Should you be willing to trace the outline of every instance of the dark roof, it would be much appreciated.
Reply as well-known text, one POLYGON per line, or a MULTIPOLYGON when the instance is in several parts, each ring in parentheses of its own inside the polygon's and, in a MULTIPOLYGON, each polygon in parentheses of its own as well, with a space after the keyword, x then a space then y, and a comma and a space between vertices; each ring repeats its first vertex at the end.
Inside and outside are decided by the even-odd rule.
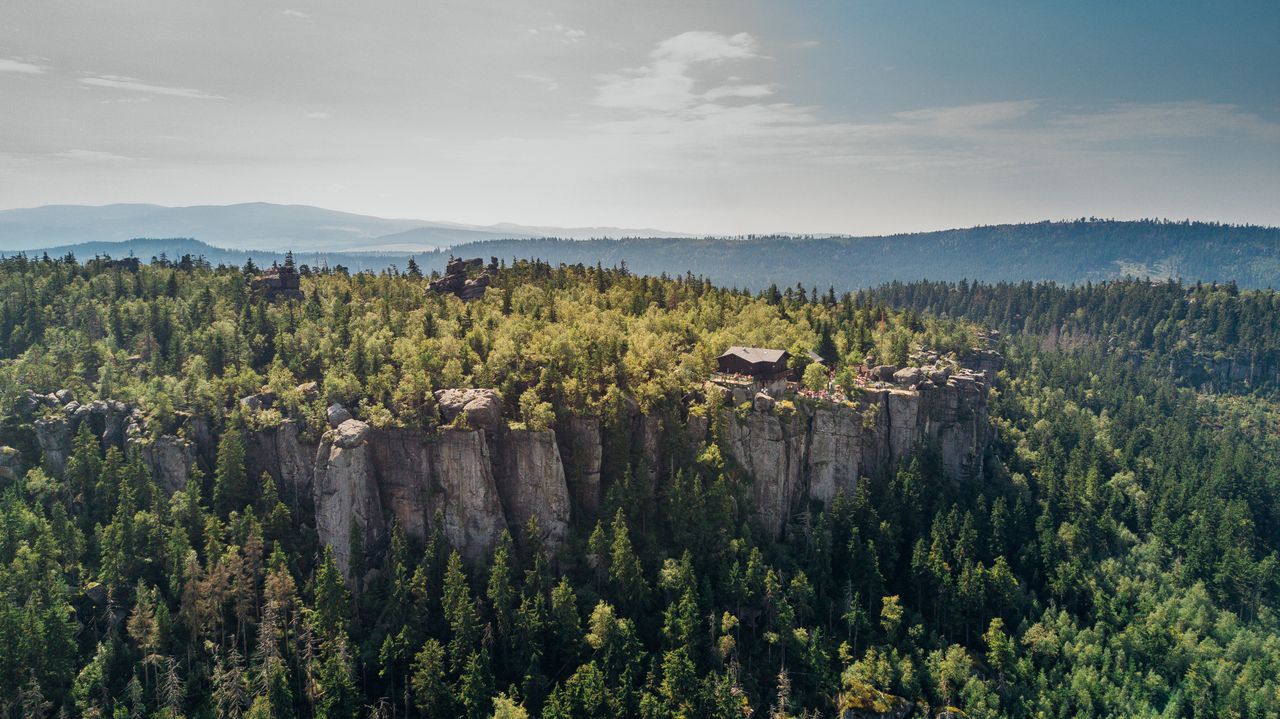
POLYGON ((811 361, 826 365, 825 364, 826 362, 824 358, 815 352, 811 350, 807 350, 806 353, 807 356, 811 361))
POLYGON ((761 362, 770 363, 775 363, 784 359, 789 354, 784 350, 752 347, 732 346, 719 357, 736 356, 752 364, 761 362))

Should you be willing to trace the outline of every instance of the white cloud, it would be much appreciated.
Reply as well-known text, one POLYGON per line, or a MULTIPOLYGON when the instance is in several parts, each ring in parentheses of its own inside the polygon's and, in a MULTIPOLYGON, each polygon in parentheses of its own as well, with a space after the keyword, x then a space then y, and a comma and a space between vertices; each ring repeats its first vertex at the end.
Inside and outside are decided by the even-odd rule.
POLYGON ((1261 140, 1280 141, 1280 123, 1266 120, 1255 114, 1242 111, 1234 105, 1191 102, 1171 102, 1143 104, 1121 104, 1102 111, 1066 113, 1054 121, 1055 127, 1074 139, 1091 142, 1104 142, 1146 138, 1153 139, 1170 139, 1204 137, 1215 135, 1239 135, 1261 140))
POLYGON ((926 125, 941 129, 959 129, 990 126, 1020 120, 1036 109, 1040 103, 1034 100, 1005 101, 971 104, 949 107, 929 108, 898 112, 894 114, 895 118, 908 122, 926 125))
POLYGON ((46 72, 47 68, 43 66, 10 58, 0 58, 0 72, 5 73, 28 74, 42 74, 46 72))
POLYGON ((516 77, 521 79, 541 85, 547 89, 553 91, 558 90, 560 86, 558 81, 551 77, 534 73, 527 72, 517 73, 516 77))
POLYGON ((196 99, 226 99, 221 96, 190 88, 156 85, 144 82, 135 78, 112 75, 100 75, 81 78, 79 82, 85 85, 168 96, 196 99))
POLYGON ((305 117, 309 119, 322 120, 326 120, 331 117, 330 113, 321 111, 316 111, 312 112, 305 113, 305 117))
POLYGON ((281 16, 302 20, 309 20, 313 17, 309 14, 295 9, 286 9, 281 12, 281 16))
POLYGON ((76 148, 53 154, 55 157, 67 160, 86 162, 115 162, 128 161, 134 159, 129 157, 113 153, 108 152, 76 148))
POLYGON ((703 102, 733 97, 761 97, 771 93, 773 89, 765 85, 726 84, 714 87, 702 93, 695 92, 696 80, 692 72, 701 65, 758 57, 755 38, 745 32, 730 36, 710 31, 689 31, 659 42, 650 55, 651 62, 647 65, 614 74, 601 75, 594 104, 604 107, 658 111, 681 111, 703 102))
POLYGON ((527 28, 526 32, 530 35, 551 37, 567 43, 575 43, 586 36, 586 32, 580 29, 574 28, 559 22, 543 26, 527 28))

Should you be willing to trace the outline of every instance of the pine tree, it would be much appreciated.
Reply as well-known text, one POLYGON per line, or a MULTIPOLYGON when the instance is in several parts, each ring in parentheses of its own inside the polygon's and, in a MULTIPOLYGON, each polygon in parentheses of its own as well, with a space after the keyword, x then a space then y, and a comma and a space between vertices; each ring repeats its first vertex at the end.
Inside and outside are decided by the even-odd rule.
POLYGON ((253 486, 249 479, 245 466, 245 451, 240 428, 233 421, 224 433, 218 445, 213 491, 213 501, 216 511, 225 516, 255 501, 253 486))

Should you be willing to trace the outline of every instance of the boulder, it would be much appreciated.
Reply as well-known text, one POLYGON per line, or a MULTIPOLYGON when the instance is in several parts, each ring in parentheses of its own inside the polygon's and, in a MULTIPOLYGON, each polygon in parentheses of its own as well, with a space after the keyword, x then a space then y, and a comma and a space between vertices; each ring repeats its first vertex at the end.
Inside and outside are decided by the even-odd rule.
POLYGON ((919 384, 923 376, 921 369, 917 367, 907 367, 895 371, 892 376, 894 383, 904 387, 910 387, 919 384))
POLYGON ((106 587, 102 584, 96 581, 87 583, 82 593, 83 598, 96 607, 100 608, 105 606, 108 599, 108 592, 106 587))
POLYGON ((6 446, 0 446, 0 480, 4 480, 10 482, 16 481, 23 476, 24 472, 22 465, 20 453, 16 449, 6 446))
POLYGON ((930 371, 929 378, 934 384, 940 387, 945 385, 950 377, 952 372, 950 367, 943 367, 930 371))
POLYGON ((871 373, 872 377, 880 381, 891 382, 894 380, 894 376, 898 369, 897 365, 879 365, 872 368, 871 373))
POLYGON ((502 404, 500 395, 494 389, 474 388, 456 388, 435 391, 435 395, 444 423, 451 423, 461 414, 465 415, 466 422, 472 427, 484 429, 490 432, 496 432, 502 428, 502 404))
POLYGON ((310 381, 298 385, 296 389, 305 399, 310 400, 315 398, 318 396, 320 388, 318 382, 310 381))
POLYGON ((774 409, 775 401, 772 396, 765 392, 761 391, 756 394, 753 399, 753 408, 759 412, 770 412, 774 409))
POLYGON ((244 409, 255 412, 261 410, 264 406, 262 400, 258 395, 254 394, 241 398, 240 403, 244 409))
POLYGON ((59 405, 66 405, 74 401, 75 401, 75 395, 73 391, 69 389, 60 389, 55 392, 54 395, 59 405))
POLYGON ((350 413, 342 404, 334 403, 327 408, 327 420, 330 427, 335 429, 345 422, 354 418, 350 413))

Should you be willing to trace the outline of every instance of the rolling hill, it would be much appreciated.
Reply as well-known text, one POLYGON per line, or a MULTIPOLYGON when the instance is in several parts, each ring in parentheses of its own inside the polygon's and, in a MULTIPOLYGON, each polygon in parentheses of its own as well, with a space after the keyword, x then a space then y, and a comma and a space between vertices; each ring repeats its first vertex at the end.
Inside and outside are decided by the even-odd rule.
POLYGON ((478 241, 556 236, 580 239, 595 237, 680 236, 654 229, 529 227, 511 224, 484 226, 413 219, 389 219, 301 205, 247 203, 243 204, 170 207, 147 204, 118 204, 101 206, 57 205, 0 211, 0 251, 28 250, 93 242, 115 242, 144 237, 190 237, 228 250, 261 248, 327 251, 362 251, 377 250, 418 251, 478 241))
POLYGON ((451 254, 470 257, 537 258, 553 263, 624 265, 638 274, 703 275, 720 284, 760 289, 769 285, 848 289, 869 287, 895 280, 1051 281, 1066 284, 1102 281, 1126 277, 1236 283, 1242 287, 1280 287, 1280 228, 1185 222, 1083 220, 990 226, 885 237, 638 238, 611 240, 509 239, 454 243, 447 247, 414 251, 412 242, 389 240, 361 252, 330 251, 311 243, 221 247, 189 239, 137 239, 124 242, 59 245, 46 250, 54 256, 70 253, 82 258, 98 255, 152 257, 164 253, 175 259, 183 254, 204 255, 211 263, 241 264, 250 256, 260 265, 281 259, 286 248, 293 247, 298 263, 347 267, 353 271, 382 269, 394 265, 403 268, 411 255, 426 272, 442 268, 451 254))

